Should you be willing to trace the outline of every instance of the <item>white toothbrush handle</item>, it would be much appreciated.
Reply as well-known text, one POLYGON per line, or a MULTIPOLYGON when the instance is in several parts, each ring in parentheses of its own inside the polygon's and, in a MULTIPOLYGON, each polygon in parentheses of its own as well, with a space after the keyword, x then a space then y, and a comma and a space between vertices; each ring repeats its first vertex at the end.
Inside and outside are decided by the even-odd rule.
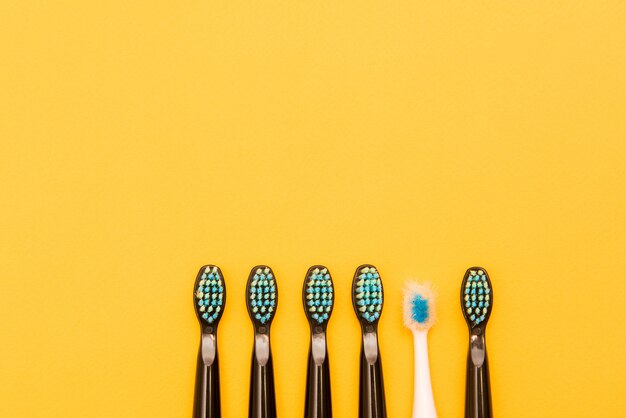
POLYGON ((414 364, 415 368, 414 381, 414 391, 413 418, 437 418, 431 382, 428 355, 427 331, 413 331, 414 341, 414 364))

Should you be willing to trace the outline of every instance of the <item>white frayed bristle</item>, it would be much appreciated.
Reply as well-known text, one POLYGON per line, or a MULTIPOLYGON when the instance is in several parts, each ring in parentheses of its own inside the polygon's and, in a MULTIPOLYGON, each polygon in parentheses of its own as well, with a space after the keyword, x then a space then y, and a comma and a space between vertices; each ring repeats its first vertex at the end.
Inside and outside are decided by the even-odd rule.
POLYGON ((404 289, 404 322, 406 327, 414 331, 427 331, 433 326, 436 320, 435 305, 435 296, 432 286, 428 283, 407 282, 404 289))

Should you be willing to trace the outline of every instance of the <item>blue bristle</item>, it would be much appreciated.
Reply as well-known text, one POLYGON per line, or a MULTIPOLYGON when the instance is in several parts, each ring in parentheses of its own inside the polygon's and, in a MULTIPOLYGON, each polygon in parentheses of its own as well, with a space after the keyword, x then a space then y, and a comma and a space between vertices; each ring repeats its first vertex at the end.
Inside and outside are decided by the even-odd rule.
POLYGON ((354 299, 356 305, 360 316, 369 322, 373 322, 380 317, 380 311, 382 307, 383 300, 382 289, 382 284, 377 270, 372 266, 365 266, 358 272, 357 281, 354 292, 355 292, 354 299))
POLYGON ((212 323, 218 320, 220 315, 221 311, 210 314, 214 307, 223 305, 224 292, 225 290, 223 284, 222 278, 218 269, 214 266, 207 266, 199 279, 195 293, 198 309, 201 314, 200 316, 205 322, 212 323))
POLYGON ((429 315, 429 307, 428 300, 423 298, 421 295, 415 295, 415 296, 412 302, 412 319, 421 324, 423 324, 428 321, 429 315))
MULTIPOLYGON (((258 307, 260 313, 255 313, 254 318, 263 324, 268 323, 274 313, 266 307, 275 306, 274 300, 276 297, 276 287, 273 280, 273 275, 267 266, 257 269, 251 280, 249 292, 250 305, 253 307, 258 307)), ((218 301, 218 305, 221 305, 221 301, 218 301)))
POLYGON ((313 314, 307 308, 306 312, 310 314, 310 318, 322 325, 330 316, 322 313, 325 309, 324 306, 332 306, 333 290, 333 286, 331 277, 326 268, 322 267, 316 267, 311 270, 305 280, 305 292, 308 300, 306 304, 308 306, 314 307, 313 314))
POLYGON ((476 326, 484 322, 488 311, 491 290, 485 273, 481 270, 478 271, 474 270, 470 272, 464 292, 466 294, 470 294, 471 303, 467 300, 464 306, 473 308, 470 313, 469 318, 473 325, 476 326))

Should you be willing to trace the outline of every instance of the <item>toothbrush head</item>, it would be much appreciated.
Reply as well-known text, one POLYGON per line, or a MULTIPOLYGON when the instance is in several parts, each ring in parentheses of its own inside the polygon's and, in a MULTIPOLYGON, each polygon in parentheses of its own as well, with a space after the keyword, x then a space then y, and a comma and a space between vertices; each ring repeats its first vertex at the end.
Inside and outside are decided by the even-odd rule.
POLYGON ((276 282, 273 272, 268 266, 260 265, 252 269, 249 276, 246 289, 246 303, 249 315, 255 326, 259 327, 264 326, 269 327, 274 317, 278 303, 278 294, 276 282))
POLYGON ((490 279, 485 269, 478 267, 474 267, 467 270, 464 277, 461 289, 461 303, 464 316, 469 327, 472 329, 479 327, 485 327, 490 316, 493 304, 493 292, 490 279))
POLYGON ((352 299, 355 312, 362 326, 368 326, 372 327, 376 326, 382 313, 383 303, 383 288, 381 279, 378 270, 373 265, 365 264, 358 267, 354 276, 352 288, 352 299))
POLYGON ((194 287, 194 304, 197 317, 202 325, 208 325, 217 326, 222 316, 226 301, 226 289, 222 273, 218 266, 211 265, 206 265, 201 268, 197 276, 194 287))
POLYGON ((319 264, 308 269, 304 282, 303 289, 303 303, 306 315, 311 327, 326 327, 332 313, 334 301, 334 288, 332 278, 327 268, 319 264))
POLYGON ((413 282, 408 282, 405 287, 404 292, 404 322, 406 327, 413 331, 428 331, 434 324, 436 320, 435 305, 435 299, 433 289, 429 283, 420 284, 413 282))

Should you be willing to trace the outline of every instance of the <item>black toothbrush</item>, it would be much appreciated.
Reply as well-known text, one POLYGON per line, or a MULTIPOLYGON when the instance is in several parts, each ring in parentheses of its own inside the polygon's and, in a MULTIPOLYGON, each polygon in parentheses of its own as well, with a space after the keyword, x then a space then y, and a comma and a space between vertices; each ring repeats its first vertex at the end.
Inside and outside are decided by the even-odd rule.
POLYGON ((275 314, 278 302, 278 294, 275 277, 272 271, 268 266, 261 265, 253 268, 249 276, 246 289, 246 304, 254 329, 254 346, 252 358, 249 404, 249 418, 276 418, 276 406, 273 367, 270 342, 270 326, 275 314))
POLYGON ((478 267, 472 267, 466 271, 461 289, 461 302, 463 313, 469 329, 469 347, 467 361, 465 418, 493 418, 490 383, 485 334, 487 323, 493 307, 493 293, 490 279, 485 269, 478 267))
POLYGON ((198 356, 193 414, 193 418, 221 418, 221 412, 219 369, 217 345, 217 327, 224 310, 226 299, 226 290, 222 272, 217 266, 208 265, 202 267, 197 276, 194 287, 194 306, 201 328, 201 341, 198 356))
POLYGON ((319 265, 309 268, 305 277, 302 294, 305 313, 310 326, 311 334, 307 374, 307 380, 305 406, 305 418, 332 418, 332 404, 330 386, 330 375, 328 355, 326 333, 334 302, 334 289, 331 275, 326 267, 319 265))
POLYGON ((352 297, 353 305, 362 328, 362 338, 360 371, 359 418, 387 418, 381 358, 378 341, 378 324, 383 306, 383 291, 382 282, 377 269, 373 265, 366 264, 358 267, 354 276, 352 288, 352 297))

